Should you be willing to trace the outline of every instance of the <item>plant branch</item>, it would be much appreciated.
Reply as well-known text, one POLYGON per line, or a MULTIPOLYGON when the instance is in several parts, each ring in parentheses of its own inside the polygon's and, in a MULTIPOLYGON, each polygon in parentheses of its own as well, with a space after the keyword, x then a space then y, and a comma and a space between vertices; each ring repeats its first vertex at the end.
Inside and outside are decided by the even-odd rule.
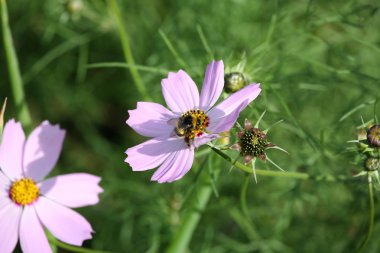
MULTIPOLYGON (((353 178, 344 176, 340 176, 336 177, 329 175, 330 176, 318 175, 314 176, 307 173, 297 172, 289 172, 265 170, 259 169, 255 169, 257 175, 273 177, 291 178, 296 179, 304 180, 325 181, 331 182, 342 181, 347 181, 355 179, 353 178)), ((236 167, 245 172, 249 173, 253 173, 252 168, 244 165, 242 163, 235 161, 227 155, 220 150, 214 147, 211 147, 212 150, 227 161, 234 165, 236 167)))

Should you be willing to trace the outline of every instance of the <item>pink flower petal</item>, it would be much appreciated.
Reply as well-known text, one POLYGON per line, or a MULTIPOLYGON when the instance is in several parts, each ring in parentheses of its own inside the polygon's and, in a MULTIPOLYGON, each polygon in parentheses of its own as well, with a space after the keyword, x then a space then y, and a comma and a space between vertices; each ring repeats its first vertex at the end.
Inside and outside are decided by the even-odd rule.
POLYGON ((24 170, 25 176, 33 179, 38 182, 42 179, 52 170, 56 163, 60 154, 65 134, 65 131, 60 129, 58 125, 53 126, 47 121, 45 121, 31 133, 25 145, 24 162, 24 170))
POLYGON ((40 220, 49 231, 58 239, 66 243, 78 246, 81 246, 84 240, 91 239, 92 235, 91 234, 93 231, 91 226, 86 219, 76 212, 68 208, 46 198, 41 196, 35 204, 36 211, 40 220))
POLYGON ((209 134, 205 133, 200 137, 198 137, 194 139, 194 144, 193 144, 195 148, 201 147, 200 146, 212 141, 220 137, 218 134, 209 134))
POLYGON ((39 185, 40 190, 41 194, 50 199, 63 205, 74 208, 97 204, 99 200, 98 194, 104 191, 98 184, 102 178, 96 176, 84 173, 76 173, 74 174, 70 174, 54 177, 44 181, 39 185))
POLYGON ((180 149, 180 148, 185 142, 181 139, 173 137, 171 138, 155 138, 142 143, 127 150, 126 153, 129 156, 124 160, 131 166, 133 171, 142 171, 152 169, 158 166, 164 162, 170 154, 180 149))
POLYGON ((23 151, 24 147, 25 140, 25 136, 24 132, 20 123, 12 119, 7 122, 3 130, 2 141, 0 147, 0 167, 7 176, 12 180, 19 178, 23 175, 22 164, 23 151))
MULTIPOLYGON (((0 171, 0 190, 4 190, 8 189, 11 183, 10 179, 6 176, 0 171)), ((1 199, 1 194, 0 197, 1 199)))
POLYGON ((5 206, 11 203, 11 201, 8 196, 8 193, 11 182, 0 170, 0 210, 5 206))
POLYGON ((194 149, 189 149, 184 141, 181 148, 181 149, 171 154, 157 170, 153 175, 151 179, 153 181, 158 181, 159 183, 172 182, 177 180, 183 177, 190 169, 192 165, 194 158, 194 149))
POLYGON ((21 219, 22 208, 12 203, 0 209, 0 253, 9 253, 13 252, 13 251, 16 246, 18 238, 20 217, 21 219))
POLYGON ((236 110, 231 113, 219 118, 215 118, 209 115, 210 121, 209 127, 207 129, 207 130, 213 133, 219 133, 230 130, 233 126, 237 120, 242 109, 246 107, 247 103, 248 102, 243 102, 240 106, 236 108, 236 110))
POLYGON ((126 123, 138 133, 141 135, 148 137, 168 136, 174 131, 174 126, 169 124, 168 121, 171 119, 178 117, 177 115, 168 110, 160 104, 148 102, 137 102, 137 109, 133 110, 129 110, 129 117, 126 123))
POLYGON ((4 207, 10 204, 13 204, 11 200, 9 199, 7 195, 8 195, 8 192, 3 190, 0 191, 0 196, 3 196, 0 199, 0 210, 4 207), (4 197, 5 196, 7 197, 4 197))
MULTIPOLYGON (((208 116, 212 119, 218 119, 226 116, 236 111, 241 105, 242 103, 247 102, 246 105, 247 105, 251 102, 260 94, 261 90, 259 87, 259 84, 251 84, 236 92, 231 95, 226 99, 216 106, 209 111, 208 116)), ((240 109, 240 111, 244 110, 245 106, 241 108, 240 109)))
MULTIPOLYGON (((168 182, 171 182, 176 181, 182 178, 191 168, 194 160, 194 156, 195 154, 194 150, 187 149, 187 157, 186 161, 182 167, 180 167, 181 169, 180 171, 179 169, 174 179, 169 180, 168 182)), ((184 156, 182 159, 184 159, 185 160, 184 156)))
POLYGON ((224 66, 223 61, 212 61, 207 67, 200 97, 200 109, 206 111, 207 111, 213 106, 220 96, 222 92, 224 84, 224 66))
POLYGON ((162 90, 165 101, 168 106, 173 112, 178 113, 182 113, 195 108, 199 107, 199 93, 196 85, 190 77, 182 69, 176 73, 169 73, 168 78, 162 80, 162 90))
POLYGON ((50 246, 40 221, 33 206, 25 206, 23 212, 21 219, 20 226, 20 243, 23 253, 33 253, 37 252, 42 253, 49 253, 53 251, 50 246))

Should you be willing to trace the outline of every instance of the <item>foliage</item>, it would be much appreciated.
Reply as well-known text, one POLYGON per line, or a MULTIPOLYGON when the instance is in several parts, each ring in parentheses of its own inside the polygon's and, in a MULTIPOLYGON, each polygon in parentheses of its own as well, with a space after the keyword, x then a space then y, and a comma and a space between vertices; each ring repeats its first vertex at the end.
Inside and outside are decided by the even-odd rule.
MULTIPOLYGON (((126 126, 127 111, 135 108, 136 102, 147 99, 162 103, 160 80, 171 70, 185 69, 201 85, 206 64, 212 59, 222 59, 231 70, 242 61, 246 62, 244 72, 252 82, 260 82, 263 92, 240 117, 240 125, 246 117, 254 123, 265 109, 267 113, 260 123, 264 129, 282 119, 282 123, 273 127, 267 136, 270 141, 287 150, 291 155, 270 150, 266 153, 286 171, 333 177, 348 177, 362 170, 360 157, 346 149, 355 145, 346 142, 355 138, 362 116, 365 120, 374 119, 379 106, 376 102, 379 97, 380 35, 378 31, 380 21, 379 4, 369 0, 345 1, 253 1, 245 0, 201 1, 150 0, 132 1, 61 0, 45 1, 8 1, 10 25, 23 79, 26 99, 35 126, 45 118, 68 130, 57 174, 82 171, 102 176, 102 186, 105 190, 98 205, 81 209, 96 230, 93 240, 86 242, 85 247, 116 252, 163 252, 170 244, 194 203, 200 200, 205 182, 213 186, 207 207, 198 211, 200 221, 188 247, 189 252, 354 252, 365 237, 369 220, 366 178, 345 181, 299 180, 290 178, 257 176, 258 183, 236 167, 229 173, 230 165, 207 148, 200 149, 192 169, 182 180, 171 184, 150 183, 151 172, 133 173, 124 161, 126 149, 141 142, 142 138, 126 126)), ((1 99, 8 97, 5 120, 16 116, 4 50, 0 50, 1 99)), ((378 252, 380 248, 377 242, 380 226, 376 219, 380 214, 376 209, 372 240, 367 245, 367 252, 378 252)), ((255 168, 277 170, 271 164, 258 161, 255 168)), ((236 142, 235 129, 231 135, 231 144, 236 142)), ((375 191, 375 203, 378 207, 379 192, 375 191)), ((226 151, 232 158, 237 154, 232 151, 226 151)))

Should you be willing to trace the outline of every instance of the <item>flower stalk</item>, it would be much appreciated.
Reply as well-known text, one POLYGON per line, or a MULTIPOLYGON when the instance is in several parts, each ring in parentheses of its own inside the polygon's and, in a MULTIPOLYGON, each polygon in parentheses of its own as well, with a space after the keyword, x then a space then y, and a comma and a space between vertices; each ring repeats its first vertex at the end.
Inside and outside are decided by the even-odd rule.
POLYGON ((369 224, 368 228, 367 233, 364 240, 360 246, 357 252, 359 253, 363 252, 363 251, 367 245, 370 238, 372 234, 374 223, 374 216, 375 212, 374 205, 374 198, 373 191, 372 178, 370 174, 368 172, 368 186, 369 206, 369 224))
POLYGON ((70 252, 85 253, 112 253, 108 251, 102 251, 94 250, 86 248, 80 247, 75 246, 64 243, 58 240, 53 237, 49 238, 49 241, 60 248, 67 250, 70 252))
MULTIPOLYGON (((331 182, 342 181, 346 181, 353 180, 353 178, 344 176, 340 176, 336 177, 332 176, 316 175, 311 175, 307 173, 298 172, 274 171, 258 169, 255 169, 257 175, 272 177, 290 178, 294 179, 305 180, 324 181, 331 182)), ((232 164, 239 169, 247 173, 253 173, 253 172, 252 168, 241 163, 236 161, 220 150, 214 147, 211 147, 212 150, 224 159, 232 164)))
MULTIPOLYGON (((128 35, 123 24, 120 10, 116 0, 109 0, 108 3, 109 9, 115 20, 116 24, 119 34, 126 63, 133 65, 135 65, 135 61, 132 52, 128 35)), ((151 99, 144 85, 137 69, 135 68, 130 68, 130 72, 133 80, 138 91, 142 96, 144 100, 151 101, 151 99)))
MULTIPOLYGON (((207 173, 203 173, 201 177, 200 183, 193 199, 189 204, 189 208, 181 220, 182 221, 180 226, 176 232, 175 235, 165 253, 174 253, 185 252, 191 240, 193 234, 202 216, 203 212, 206 208, 210 198, 213 192, 213 183, 209 181, 211 180, 210 177, 207 173)), ((220 172, 219 167, 219 160, 217 160, 213 167, 214 169, 214 173, 213 180, 217 180, 220 172)))
POLYGON ((1 12, 1 19, 3 35, 3 40, 6 57, 13 96, 15 105, 19 118, 23 125, 27 130, 30 130, 32 121, 28 107, 25 98, 24 90, 18 61, 10 29, 7 9, 6 0, 0 0, 1 12))

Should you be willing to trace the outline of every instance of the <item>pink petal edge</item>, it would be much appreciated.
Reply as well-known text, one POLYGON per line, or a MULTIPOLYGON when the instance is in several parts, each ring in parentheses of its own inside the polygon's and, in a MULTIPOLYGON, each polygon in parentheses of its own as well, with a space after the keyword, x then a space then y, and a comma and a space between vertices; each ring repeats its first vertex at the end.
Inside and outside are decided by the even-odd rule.
POLYGON ((174 126, 169 124, 170 119, 178 117, 178 116, 161 105, 156 103, 146 102, 138 102, 136 110, 128 110, 129 117, 126 123, 138 133, 143 136, 150 137, 168 136, 174 131, 174 126))
POLYGON ((90 174, 84 173, 74 173, 70 174, 58 176, 48 179, 40 183, 39 186, 41 194, 48 198, 68 207, 74 208, 97 204, 99 201, 99 193, 103 192, 103 189, 98 185, 101 179, 101 178, 90 174))
POLYGON ((188 147, 184 141, 181 149, 171 154, 169 158, 159 167, 153 175, 151 181, 157 181, 160 183, 172 182, 177 180, 183 177, 190 169, 192 165, 194 158, 194 149, 188 147))
POLYGON ((167 78, 162 80, 162 89, 163 95, 167 105, 173 112, 178 113, 183 113, 189 110, 197 108, 199 105, 199 94, 198 89, 196 85, 193 80, 189 77, 187 73, 180 69, 177 73, 170 72, 167 78))
POLYGON ((183 145, 184 141, 181 139, 174 137, 172 138, 155 138, 151 139, 131 148, 127 149, 126 153, 128 156, 125 160, 132 168, 133 171, 142 171, 152 169, 162 164, 168 157, 172 153, 180 149, 183 145))
POLYGON ((13 252, 14 248, 15 248, 18 240, 19 230, 19 225, 22 212, 22 208, 12 203, 0 209, 0 252, 3 253, 9 253, 13 252))
POLYGON ((36 128, 33 131, 30 135, 25 145, 24 160, 24 170, 25 176, 33 179, 38 182, 51 172, 54 167, 59 157, 62 147, 63 142, 65 135, 65 131, 60 129, 58 125, 51 125, 48 121, 44 121, 36 128))
POLYGON ((0 210, 5 206, 12 203, 9 197, 8 196, 9 186, 10 188, 11 183, 10 179, 7 177, 0 171, 0 210))
POLYGON ((216 102, 220 96, 223 90, 224 84, 224 66, 223 61, 213 61, 209 64, 207 66, 200 96, 200 110, 208 111, 216 102))
POLYGON ((38 201, 34 205, 36 209, 38 217, 47 229, 58 239, 66 243, 78 246, 82 245, 84 240, 91 239, 92 237, 91 233, 93 232, 91 225, 89 223, 83 216, 67 207, 61 205, 53 201, 41 196, 38 201))
POLYGON ((195 148, 201 147, 200 146, 210 142, 220 137, 218 134, 209 134, 205 133, 200 137, 198 137, 194 139, 194 143, 193 144, 195 148))
POLYGON ((20 225, 20 243, 23 253, 34 253, 36 252, 41 253, 51 253, 52 251, 42 225, 39 219, 33 206, 25 206, 22 215, 20 225))
POLYGON ((24 132, 20 123, 15 121, 14 119, 10 119, 5 125, 3 131, 2 137, 2 141, 0 145, 0 167, 3 171, 6 176, 13 180, 20 178, 23 174, 22 165, 23 151, 24 153, 25 136, 24 132))
MULTIPOLYGON (((208 116, 212 119, 216 120, 220 118, 224 117, 232 113, 239 107, 240 107, 243 102, 247 102, 246 106, 250 103, 261 93, 260 84, 251 84, 232 94, 208 112, 208 116)), ((240 108, 240 111, 244 110, 245 106, 240 108)))
POLYGON ((231 113, 226 115, 223 117, 215 119, 211 117, 210 118, 210 122, 209 126, 207 130, 213 133, 219 133, 230 130, 236 122, 238 118, 240 113, 247 105, 247 101, 245 101, 231 113))

